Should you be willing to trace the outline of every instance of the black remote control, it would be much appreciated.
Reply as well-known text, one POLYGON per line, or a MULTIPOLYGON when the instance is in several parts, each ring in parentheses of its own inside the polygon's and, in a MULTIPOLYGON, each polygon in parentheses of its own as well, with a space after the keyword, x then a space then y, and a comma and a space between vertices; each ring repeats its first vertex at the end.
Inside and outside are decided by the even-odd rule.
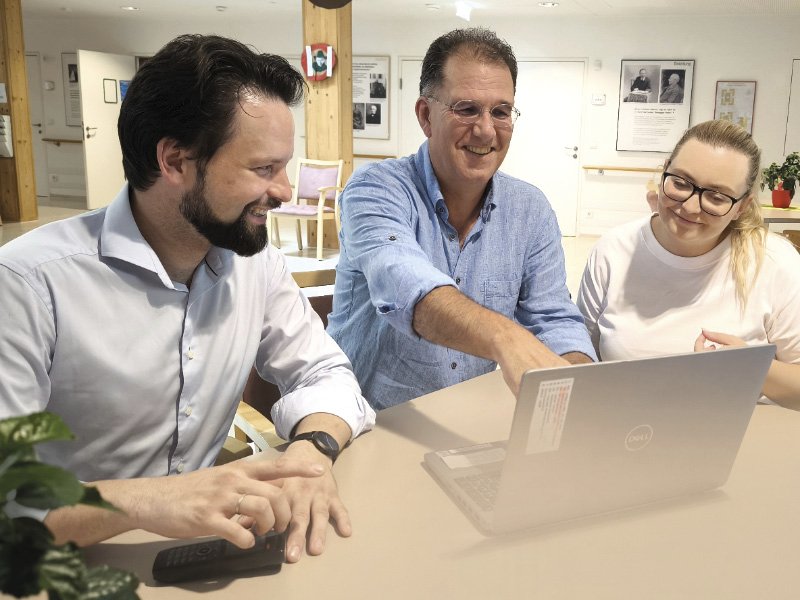
POLYGON ((257 536, 255 545, 248 549, 242 549, 224 539, 216 538, 201 542, 169 548, 159 552, 154 561, 152 573, 155 580, 165 583, 174 583, 195 580, 208 580, 248 571, 258 570, 265 574, 279 571, 285 559, 285 535, 272 532, 262 536, 257 536))

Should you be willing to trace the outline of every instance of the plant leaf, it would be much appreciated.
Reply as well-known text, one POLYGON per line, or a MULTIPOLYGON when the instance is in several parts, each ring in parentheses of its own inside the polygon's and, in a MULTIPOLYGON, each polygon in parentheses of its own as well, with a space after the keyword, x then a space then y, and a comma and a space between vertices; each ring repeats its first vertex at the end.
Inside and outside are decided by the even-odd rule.
POLYGON ((81 600, 133 600, 139 598, 135 591, 138 587, 140 581, 134 574, 109 567, 105 565, 89 569, 87 582, 88 588, 81 600))
POLYGON ((39 565, 52 543, 53 537, 48 528, 38 520, 24 517, 20 518, 0 520, 0 591, 20 597, 36 594, 42 590, 39 580, 39 565))
POLYGON ((103 499, 98 489, 92 486, 84 486, 84 494, 80 501, 80 504, 101 508, 115 512, 122 513, 121 510, 109 502, 103 499))
POLYGON ((23 457, 18 453, 13 453, 2 458, 2 462, 0 462, 0 478, 2 478, 3 474, 15 463, 20 460, 24 460, 29 457, 23 457))
POLYGON ((42 509, 48 509, 77 504, 84 497, 84 489, 81 483, 69 472, 56 466, 33 462, 18 462, 8 469, 0 479, 0 497, 5 497, 11 490, 18 490, 15 500, 19 505, 42 509))
POLYGON ((40 412, 18 417, 14 417, 0 421, 0 456, 4 456, 11 451, 22 446, 30 447, 41 442, 61 440, 70 440, 74 437, 62 419, 57 415, 47 412, 40 412))
POLYGON ((50 592, 56 594, 62 600, 79 600, 87 589, 87 570, 77 546, 71 543, 50 548, 45 554, 39 567, 39 585, 50 592))

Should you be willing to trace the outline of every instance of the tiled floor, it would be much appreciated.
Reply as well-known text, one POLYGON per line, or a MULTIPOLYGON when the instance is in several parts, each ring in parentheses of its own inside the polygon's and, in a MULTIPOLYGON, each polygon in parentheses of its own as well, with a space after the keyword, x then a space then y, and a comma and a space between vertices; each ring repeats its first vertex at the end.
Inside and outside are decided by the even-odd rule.
POLYGON ((0 245, 1 245, 15 238, 44 224, 55 221, 84 212, 84 209, 73 208, 69 208, 62 206, 45 206, 40 203, 38 211, 39 215, 39 220, 19 223, 12 223, 5 221, 0 226, 0 245))
MULTIPOLYGON (((3 223, 0 227, 0 245, 5 243, 43 224, 78 214, 84 211, 78 207, 83 205, 84 199, 71 197, 52 197, 39 200, 39 220, 23 223, 3 223)), ((281 228, 282 248, 291 272, 329 269, 335 267, 338 254, 336 250, 324 249, 322 262, 315 259, 315 249, 304 246, 303 250, 298 250, 294 229, 292 223, 285 223, 281 228)), ((590 236, 562 237, 562 245, 564 249, 567 274, 567 286, 575 299, 587 256, 597 239, 590 236)))

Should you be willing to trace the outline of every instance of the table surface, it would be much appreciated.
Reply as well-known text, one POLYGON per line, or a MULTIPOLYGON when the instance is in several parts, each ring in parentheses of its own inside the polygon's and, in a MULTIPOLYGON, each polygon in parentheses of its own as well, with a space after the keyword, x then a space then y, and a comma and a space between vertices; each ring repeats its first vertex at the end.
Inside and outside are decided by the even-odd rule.
POLYGON ((145 599, 176 599, 206 591, 219 598, 363 598, 400 599, 545 598, 549 599, 612 598, 797 599, 800 595, 800 484, 800 413, 772 406, 757 407, 729 481, 722 489, 686 499, 495 537, 486 537, 478 532, 421 465, 424 452, 502 439, 508 436, 514 401, 497 371, 379 413, 377 429, 361 437, 339 459, 334 470, 355 528, 351 539, 338 538, 331 528, 326 552, 318 557, 305 557, 296 565, 285 565, 279 574, 173 587, 156 585, 149 572, 156 552, 177 542, 139 531, 129 532, 85 551, 90 563, 107 563, 134 571, 141 577, 140 596, 145 599))
POLYGON ((778 208, 768 205, 761 205, 761 210, 765 223, 800 223, 800 207, 795 206, 791 206, 787 208, 778 208))

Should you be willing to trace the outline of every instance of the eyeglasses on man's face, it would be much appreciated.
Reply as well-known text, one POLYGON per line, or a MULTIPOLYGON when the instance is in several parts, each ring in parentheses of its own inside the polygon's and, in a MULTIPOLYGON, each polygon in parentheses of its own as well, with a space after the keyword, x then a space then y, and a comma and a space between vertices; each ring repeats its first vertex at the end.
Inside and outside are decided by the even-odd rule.
POLYGON ((425 96, 429 99, 439 103, 446 107, 450 110, 457 121, 466 124, 473 124, 479 120, 484 111, 488 111, 495 127, 500 128, 511 129, 521 113, 518 109, 511 105, 506 103, 502 103, 489 108, 484 107, 482 104, 472 100, 461 100, 453 104, 449 104, 432 96, 425 96))
POLYGON ((664 171, 662 178, 662 189, 666 197, 676 202, 684 203, 694 194, 698 194, 700 207, 705 213, 719 217, 727 215, 732 209, 734 204, 747 197, 747 192, 736 198, 715 190, 701 187, 680 176, 664 171))

